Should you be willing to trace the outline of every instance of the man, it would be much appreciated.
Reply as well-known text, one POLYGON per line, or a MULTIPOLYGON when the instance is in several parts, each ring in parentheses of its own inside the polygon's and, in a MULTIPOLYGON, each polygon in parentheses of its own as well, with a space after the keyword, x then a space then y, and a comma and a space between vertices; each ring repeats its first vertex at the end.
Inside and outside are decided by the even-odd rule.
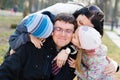
MULTIPOLYGON (((77 27, 76 24, 75 18, 71 15, 69 14, 60 14, 56 16, 54 24, 54 30, 51 37, 47 38, 43 45, 40 49, 36 48, 31 42, 29 42, 22 46, 18 49, 15 54, 13 54, 6 59, 0 67, 0 79, 3 80, 73 80, 74 76, 75 77, 74 70, 72 67, 71 69, 66 61, 65 65, 61 68, 55 68, 56 70, 54 74, 53 71, 54 73, 53 65, 52 67, 54 61, 53 60, 57 54, 64 52, 65 52, 64 55, 68 55, 68 54, 65 50, 68 45, 69 45, 72 38, 73 33, 76 27, 77 27)), ((72 55, 73 58, 76 55, 72 55)))

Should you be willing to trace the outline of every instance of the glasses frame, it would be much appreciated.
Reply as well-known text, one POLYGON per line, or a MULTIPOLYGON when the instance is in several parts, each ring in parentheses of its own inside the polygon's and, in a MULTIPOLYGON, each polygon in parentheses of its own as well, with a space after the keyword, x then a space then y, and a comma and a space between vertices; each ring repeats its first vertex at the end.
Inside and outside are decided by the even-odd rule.
POLYGON ((74 31, 75 30, 69 29, 63 29, 59 27, 54 27, 54 31, 60 32, 60 33, 64 32, 68 34, 72 34, 74 31))

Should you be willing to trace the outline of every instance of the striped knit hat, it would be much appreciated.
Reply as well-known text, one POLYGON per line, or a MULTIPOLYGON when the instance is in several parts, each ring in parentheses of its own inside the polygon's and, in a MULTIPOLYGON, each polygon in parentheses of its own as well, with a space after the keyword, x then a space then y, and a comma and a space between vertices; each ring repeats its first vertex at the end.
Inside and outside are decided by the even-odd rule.
POLYGON ((34 36, 40 38, 46 38, 50 36, 53 30, 53 24, 50 19, 47 15, 45 15, 38 13, 40 14, 36 13, 34 13, 32 14, 27 17, 27 21, 25 23, 26 29, 27 27, 27 32, 32 34, 34 36))

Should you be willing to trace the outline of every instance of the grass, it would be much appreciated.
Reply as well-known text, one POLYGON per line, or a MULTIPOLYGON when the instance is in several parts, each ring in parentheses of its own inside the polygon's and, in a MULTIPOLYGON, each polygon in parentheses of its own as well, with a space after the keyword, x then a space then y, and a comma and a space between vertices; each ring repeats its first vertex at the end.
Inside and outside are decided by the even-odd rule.
POLYGON ((8 41, 9 36, 14 32, 14 29, 9 28, 11 27, 11 24, 18 24, 22 18, 22 16, 6 16, 8 17, 4 16, 0 16, 0 63, 2 63, 3 59, 4 56, 9 46, 8 41))
POLYGON ((118 62, 120 64, 119 60, 120 62, 120 48, 119 48, 113 43, 111 39, 109 39, 109 37, 105 34, 104 34, 103 38, 103 42, 106 46, 107 44, 108 50, 108 54, 107 55, 111 58, 118 62))
MULTIPOLYGON (((0 16, 0 23, 4 24, 9 25, 14 24, 19 22, 22 18, 21 16, 11 16, 13 17, 9 16, 5 17, 7 16, 0 16)), ((2 24, 0 24, 0 25, 1 25, 2 24)))

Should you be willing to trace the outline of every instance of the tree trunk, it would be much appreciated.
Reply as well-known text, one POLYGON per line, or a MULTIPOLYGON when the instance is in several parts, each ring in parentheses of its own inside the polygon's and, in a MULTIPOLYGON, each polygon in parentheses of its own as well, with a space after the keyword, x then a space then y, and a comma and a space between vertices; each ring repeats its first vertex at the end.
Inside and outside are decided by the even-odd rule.
POLYGON ((23 17, 27 16, 29 13, 29 2, 30 1, 26 0, 23 5, 23 17))

